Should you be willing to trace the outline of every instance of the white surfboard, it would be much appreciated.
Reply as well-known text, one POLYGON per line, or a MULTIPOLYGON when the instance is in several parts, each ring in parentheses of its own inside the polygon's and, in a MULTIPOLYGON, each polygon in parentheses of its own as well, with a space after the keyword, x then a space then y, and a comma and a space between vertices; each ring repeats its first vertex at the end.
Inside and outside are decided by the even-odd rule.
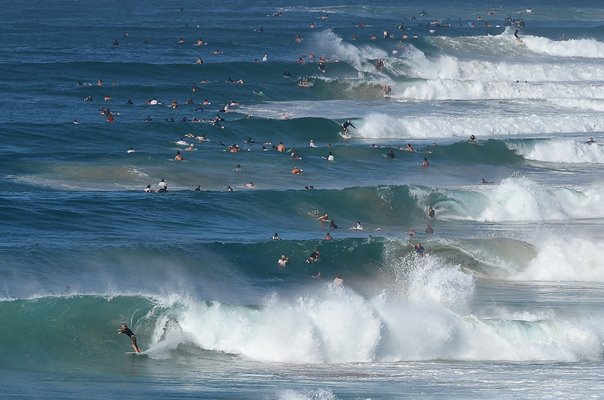
POLYGON ((149 355, 144 352, 125 352, 125 354, 135 356, 147 357, 149 355))

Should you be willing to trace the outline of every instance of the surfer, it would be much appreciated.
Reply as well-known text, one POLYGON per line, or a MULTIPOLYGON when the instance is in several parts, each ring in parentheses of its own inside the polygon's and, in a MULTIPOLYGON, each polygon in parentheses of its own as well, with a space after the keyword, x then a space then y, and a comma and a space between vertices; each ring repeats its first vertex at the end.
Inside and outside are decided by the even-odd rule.
POLYGON ((291 173, 295 175, 300 175, 304 172, 303 171, 301 168, 295 167, 291 169, 291 173))
POLYGON ((281 240, 281 239, 278 233, 276 233, 272 236, 272 240, 281 240))
POLYGON ((125 334, 130 338, 132 347, 136 353, 141 353, 141 351, 138 346, 136 337, 132 331, 127 325, 126 323, 122 323, 119 329, 117 330, 118 334, 125 334))
POLYGON ((389 150, 389 151, 386 156, 388 158, 393 159, 395 158, 395 154, 394 154, 393 150, 389 150))
POLYGON ((407 143, 405 148, 403 149, 406 151, 413 152, 417 152, 410 143, 407 143))
POLYGON ((174 159, 176 161, 180 161, 184 160, 184 158, 181 154, 180 151, 177 151, 175 156, 174 159))
POLYGON ((590 137, 588 141, 587 141, 584 143, 590 145, 595 143, 596 143, 596 142, 593 137, 590 137))
POLYGON ((329 241, 333 239, 333 238, 329 232, 327 232, 324 237, 324 240, 329 241))
POLYGON ((327 212, 324 213, 324 214, 318 217, 317 216, 317 220, 324 222, 329 221, 329 216, 327 212))
POLYGON ((328 154, 327 160, 330 161, 334 161, 334 156, 332 152, 330 151, 328 154))
POLYGON ((158 184, 158 192, 167 192, 168 188, 168 186, 163 177, 158 184))
POLYGON ((349 132, 348 127, 350 126, 356 129, 356 126, 353 125, 350 121, 351 120, 348 120, 342 124, 341 127, 341 133, 344 135, 348 136, 349 134, 349 132))
POLYGON ((278 265, 281 267, 285 267, 289 262, 289 258, 285 255, 281 255, 281 256, 278 260, 278 265))
POLYGON ((426 252, 422 245, 419 243, 415 244, 410 244, 414 247, 416 254, 420 256, 424 256, 426 252))
POLYGON ((485 179, 486 178, 481 178, 481 184, 491 184, 494 182, 490 182, 485 179))
POLYGON ((514 36, 518 42, 521 42, 521 40, 518 33, 519 31, 520 30, 515 30, 514 35, 514 36))
POLYGON ((424 167, 428 167, 430 165, 428 159, 426 158, 424 158, 421 165, 424 167))
POLYGON ((475 135, 472 134, 469 139, 468 142, 472 143, 476 142, 476 138, 475 135))
POLYGON ((432 219, 436 218, 435 217, 435 211, 430 205, 427 212, 428 217, 432 219))
POLYGON ((319 260, 320 256, 320 254, 319 250, 314 250, 306 260, 306 263, 313 263, 319 260))

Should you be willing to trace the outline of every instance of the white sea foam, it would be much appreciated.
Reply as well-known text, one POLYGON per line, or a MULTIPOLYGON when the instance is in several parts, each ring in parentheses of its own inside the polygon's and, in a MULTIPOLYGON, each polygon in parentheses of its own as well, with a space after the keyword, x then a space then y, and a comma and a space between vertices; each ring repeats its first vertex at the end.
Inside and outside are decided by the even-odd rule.
POLYGON ((312 49, 319 55, 323 55, 327 57, 331 60, 344 61, 350 64, 356 69, 360 71, 375 72, 375 66, 369 61, 388 56, 387 52, 381 49, 367 45, 359 47, 346 42, 339 36, 329 29, 324 31, 316 32, 312 37, 312 49))
POLYGON ((558 236, 546 238, 536 244, 537 254, 529 263, 525 269, 512 276, 513 279, 522 280, 551 281, 571 281, 604 282, 604 243, 577 237, 563 237, 558 236))
POLYGON ((468 137, 472 134, 483 136, 514 135, 533 135, 552 134, 564 132, 597 132, 604 131, 604 116, 600 113, 571 113, 561 116, 559 112, 545 111, 535 114, 529 112, 515 113, 490 113, 477 110, 468 110, 462 114, 438 114, 397 116, 375 112, 370 112, 358 126, 355 135, 368 139, 407 138, 427 139, 432 138, 468 137))
POLYGON ((597 144, 586 144, 585 140, 581 141, 566 139, 527 142, 510 142, 506 145, 526 159, 539 161, 561 163, 595 163, 599 164, 604 163, 604 147, 597 144))
POLYGON ((533 52, 546 55, 560 57, 573 57, 596 58, 600 59, 604 57, 604 43, 593 39, 573 39, 557 41, 542 37, 528 35, 522 37, 522 41, 527 48, 533 52))
POLYGON ((432 190, 427 188, 413 187, 411 191, 421 207, 433 206, 439 219, 464 220, 471 220, 493 222, 538 221, 564 221, 576 219, 599 218, 604 218, 604 209, 600 206, 604 198, 604 187, 597 185, 587 188, 580 189, 574 188, 545 186, 523 176, 516 176, 502 180, 498 185, 486 185, 472 189, 436 189, 441 193, 443 200, 428 205, 427 199, 432 190))
POLYGON ((428 57, 420 50, 412 46, 407 46, 402 54, 396 58, 389 58, 386 62, 387 70, 396 76, 434 80, 457 80, 464 81, 497 82, 568 82, 602 81, 604 74, 604 67, 601 63, 590 60, 579 61, 533 60, 519 61, 507 58, 500 60, 463 60, 451 55, 441 55, 428 57))
POLYGON ((436 36, 429 39, 433 44, 447 51, 460 54, 485 55, 529 56, 531 55, 552 56, 564 58, 578 57, 587 58, 604 58, 604 43, 597 40, 588 38, 580 39, 556 40, 538 36, 521 34, 521 43, 513 36, 514 28, 506 27, 504 31, 498 35, 449 37, 443 36, 436 36))
MULTIPOLYGON (((190 343, 207 350, 229 353, 260 361, 296 363, 331 363, 443 359, 460 360, 556 360, 561 361, 596 360, 600 358, 601 331, 597 318, 570 320, 551 315, 542 319, 518 314, 506 317, 498 313, 480 317, 454 310, 445 304, 453 299, 430 296, 434 289, 443 294, 442 288, 451 285, 456 286, 453 292, 473 291, 472 278, 465 278, 460 281, 437 271, 447 269, 454 275, 462 272, 454 266, 442 265, 438 267, 428 266, 429 271, 402 273, 409 278, 403 292, 394 289, 372 299, 365 299, 347 288, 324 289, 298 299, 275 298, 258 308, 201 302, 190 302, 181 310, 175 312, 179 327, 163 329, 163 340, 174 349, 181 343, 190 343)), ((408 263, 391 260, 400 268, 409 268, 408 263)), ((161 341, 152 349, 162 349, 161 341)), ((416 267, 421 268, 422 257, 416 267)))

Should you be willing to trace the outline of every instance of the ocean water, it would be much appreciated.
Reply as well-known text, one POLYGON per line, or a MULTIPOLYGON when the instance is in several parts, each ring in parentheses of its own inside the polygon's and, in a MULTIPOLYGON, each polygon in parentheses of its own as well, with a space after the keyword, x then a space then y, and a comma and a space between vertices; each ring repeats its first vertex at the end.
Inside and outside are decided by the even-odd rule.
POLYGON ((107 2, 36 0, 3 4, 0 20, 0 181, 3 189, 0 195, 0 397, 15 399, 322 399, 585 399, 602 397, 604 325, 604 5, 597 1, 510 1, 490 7, 481 1, 348 1, 107 2), (115 332, 123 321, 133 329, 146 356, 132 356, 128 338, 115 332), (169 191, 144 193, 147 184, 156 189, 163 178, 169 191), (340 136, 340 125, 350 119, 350 140, 340 136), (337 229, 316 218, 327 212, 337 229), (321 253, 317 262, 304 262, 315 249, 321 253), (421 243, 427 254, 418 256, 411 245, 421 243), (281 254, 290 257, 287 267, 277 265, 281 254), (286 153, 273 149, 282 141, 286 153))

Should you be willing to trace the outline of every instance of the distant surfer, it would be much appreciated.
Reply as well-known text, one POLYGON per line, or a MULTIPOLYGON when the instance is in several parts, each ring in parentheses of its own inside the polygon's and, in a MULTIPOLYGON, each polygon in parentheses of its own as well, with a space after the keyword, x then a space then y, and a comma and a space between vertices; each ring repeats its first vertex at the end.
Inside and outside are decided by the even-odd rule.
POLYGON ((167 192, 168 188, 168 186, 164 179, 162 178, 158 184, 158 192, 167 192))
POLYGON ((319 250, 314 250, 309 256, 306 260, 306 263, 313 263, 319 260, 320 256, 320 254, 319 250))
POLYGON ((117 330, 118 334, 123 334, 127 335, 130 339, 132 347, 136 353, 141 353, 141 351, 138 346, 136 337, 132 331, 127 325, 126 323, 122 323, 119 329, 117 330))
POLYGON ((428 217, 432 219, 436 218, 435 217, 435 211, 430 205, 427 212, 428 217))
POLYGON ((407 143, 405 148, 403 149, 406 151, 413 152, 417 152, 410 143, 407 143))
POLYGON ((472 134, 469 139, 468 142, 473 143, 477 142, 476 141, 476 139, 475 135, 472 134))
POLYGON ((520 30, 515 30, 514 35, 514 36, 519 43, 521 43, 521 40, 518 33, 519 31, 520 30))
POLYGON ((327 212, 324 213, 324 214, 318 217, 317 216, 317 220, 324 222, 329 221, 329 216, 327 212))
POLYGON ((286 267, 289 262, 289 258, 285 255, 280 255, 282 256, 278 259, 278 263, 279 267, 286 267))
POLYGON ((430 164, 428 160, 428 158, 424 158, 421 164, 424 167, 428 167, 430 164))
POLYGON ((390 159, 394 159, 395 158, 395 154, 394 154, 393 150, 389 150, 389 151, 386 156, 386 157, 390 159))
POLYGON ((491 182, 487 181, 484 177, 482 178, 481 179, 481 184, 491 184, 494 182, 491 182))
POLYGON ((593 137, 590 137, 588 141, 585 142, 585 144, 592 145, 590 144, 595 144, 596 142, 593 137))

